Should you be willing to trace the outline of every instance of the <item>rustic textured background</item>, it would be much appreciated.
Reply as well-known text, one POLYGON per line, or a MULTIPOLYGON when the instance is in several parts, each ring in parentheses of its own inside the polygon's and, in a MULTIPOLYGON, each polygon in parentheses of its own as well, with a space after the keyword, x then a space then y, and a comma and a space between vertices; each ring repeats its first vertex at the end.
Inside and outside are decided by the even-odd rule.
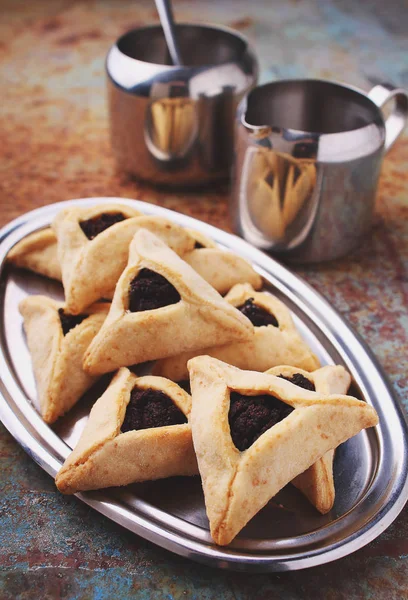
MULTIPOLYGON (((203 194, 162 193, 135 182, 115 170, 108 141, 103 58, 112 42, 128 28, 157 21, 153 1, 101 0, 93 2, 61 0, 28 2, 1 0, 0 53, 1 102, 0 107, 0 180, 1 224, 34 207, 71 198, 102 195, 123 196, 158 203, 228 229, 227 190, 222 187, 203 194)), ((406 510, 380 538, 356 554, 332 564, 301 572, 272 575, 227 574, 197 565, 157 548, 113 524, 74 499, 57 494, 52 480, 24 454, 7 432, 0 425, 0 599, 109 599, 113 598, 266 599, 408 599, 408 514, 406 510)), ((252 38, 261 57, 262 81, 287 76, 320 76, 344 81, 368 90, 372 81, 385 80, 408 87, 408 14, 406 1, 300 0, 296 1, 194 0, 174 3, 178 20, 215 22, 233 26, 252 38)), ((402 138, 385 158, 378 198, 378 207, 374 231, 350 257, 325 265, 296 270, 321 291, 369 343, 386 370, 407 409, 408 373, 407 257, 408 253, 408 137, 402 138)))

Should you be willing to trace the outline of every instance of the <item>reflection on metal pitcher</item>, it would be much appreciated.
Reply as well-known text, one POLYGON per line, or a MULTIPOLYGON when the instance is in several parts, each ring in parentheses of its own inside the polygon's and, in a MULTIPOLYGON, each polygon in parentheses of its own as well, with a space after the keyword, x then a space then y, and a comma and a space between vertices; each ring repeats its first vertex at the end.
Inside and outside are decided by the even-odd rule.
POLYGON ((145 136, 145 141, 150 151, 157 159, 167 161, 177 160, 187 155, 195 140, 198 128, 197 117, 194 102, 187 98, 164 98, 162 99, 153 101, 147 111, 146 117, 145 136))
POLYGON ((245 183, 250 219, 262 234, 279 242, 285 238, 285 234, 291 227, 300 213, 311 197, 315 186, 316 178, 316 168, 312 161, 305 159, 297 159, 286 153, 281 153, 265 148, 258 148, 252 147, 247 149, 247 156, 244 162, 244 172, 242 178, 245 183))

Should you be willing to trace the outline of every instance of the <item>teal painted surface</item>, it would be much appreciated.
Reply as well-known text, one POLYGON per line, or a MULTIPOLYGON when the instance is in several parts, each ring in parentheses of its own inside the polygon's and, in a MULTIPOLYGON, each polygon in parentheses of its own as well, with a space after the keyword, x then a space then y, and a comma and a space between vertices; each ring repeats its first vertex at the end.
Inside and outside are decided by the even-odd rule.
MULTIPOLYGON (((75 499, 58 494, 51 479, 36 466, 0 425, 0 600, 29 599, 184 599, 257 600, 360 599, 397 600, 408 598, 408 510, 378 539, 362 550, 338 562, 301 572, 272 575, 248 575, 222 572, 198 565, 160 549, 113 524, 75 499)), ((112 166, 106 132, 103 62, 107 48, 120 33, 133 25, 156 21, 153 2, 108 0, 95 2, 41 1, 24 4, 5 0, 1 27, 0 64, 5 85, 0 113, 0 152, 5 166, 0 186, 2 209, 9 219, 34 205, 88 195, 122 195, 156 202, 228 228, 226 190, 222 189, 194 195, 160 194, 124 178, 112 166)), ((176 1, 174 9, 179 20, 213 21, 236 27, 252 39, 261 58, 261 82, 276 78, 312 76, 338 79, 368 90, 372 81, 386 79, 408 87, 408 13, 406 2, 335 0, 277 2, 236 0, 203 2, 176 1)), ((408 180, 407 176, 408 142, 406 136, 385 159, 374 231, 351 256, 331 264, 297 270, 329 299, 370 345, 384 367, 402 401, 408 409, 408 180)))

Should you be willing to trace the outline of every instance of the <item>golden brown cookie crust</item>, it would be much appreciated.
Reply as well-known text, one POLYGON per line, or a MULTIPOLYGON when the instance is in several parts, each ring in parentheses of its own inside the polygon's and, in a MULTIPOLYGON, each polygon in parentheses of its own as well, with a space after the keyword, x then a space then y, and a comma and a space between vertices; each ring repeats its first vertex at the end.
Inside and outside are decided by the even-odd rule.
POLYGON ((188 419, 191 407, 191 397, 176 384, 162 378, 148 376, 139 378, 127 369, 122 367, 117 373, 106 391, 93 406, 86 426, 76 447, 66 460, 56 478, 56 484, 61 493, 72 494, 80 491, 125 485, 131 483, 157 479, 179 475, 194 475, 198 472, 189 423, 141 430, 133 430, 122 434, 121 429, 132 389, 136 386, 143 389, 157 389, 167 394, 188 419))
POLYGON ((14 246, 10 251, 7 257, 8 262, 20 268, 24 268, 56 280, 61 281, 62 276, 60 266, 57 255, 57 240, 55 235, 51 228, 46 228, 28 235, 14 246))
POLYGON ((135 235, 130 247, 128 264, 117 284, 109 315, 103 327, 90 346, 84 358, 84 367, 90 374, 99 374, 111 371, 123 366, 135 364, 171 355, 182 349, 203 348, 210 340, 218 345, 233 340, 247 339, 254 335, 253 327, 249 320, 226 301, 186 263, 157 237, 147 230, 139 230, 135 235), (129 285, 142 268, 153 270, 167 279, 177 290, 182 299, 177 303, 157 309, 137 312, 129 312, 129 285))
MULTIPOLYGON (((334 450, 330 450, 307 470, 296 477, 292 482, 309 500, 316 508, 320 513, 325 514, 331 510, 333 506, 335 498, 335 491, 333 473, 333 468, 334 450)), ((301 369, 284 365, 272 368, 266 372, 276 376, 282 375, 289 378, 298 373, 309 379, 314 384, 316 392, 323 395, 338 394, 346 395, 350 384, 351 378, 348 372, 341 366, 326 366, 312 372, 308 372, 301 369)))
POLYGON ((201 356, 190 360, 188 364, 192 391, 191 425, 194 445, 203 486, 207 513, 210 523, 211 535, 216 543, 222 545, 230 543, 247 522, 283 487, 328 452, 363 429, 378 424, 378 416, 371 406, 354 398, 342 395, 333 395, 326 396, 305 390, 289 382, 269 374, 240 370, 208 356, 201 356), (246 395, 271 394, 295 409, 291 414, 261 435, 247 450, 240 452, 232 441, 228 418, 230 389, 246 395))
POLYGON ((62 277, 67 306, 72 314, 78 314, 92 303, 102 298, 107 298, 115 286, 128 261, 129 245, 136 231, 142 228, 148 229, 163 239, 179 254, 183 254, 194 248, 194 241, 188 233, 170 221, 161 217, 140 216, 139 212, 127 206, 118 204, 109 204, 90 207, 76 207, 63 210, 57 215, 52 224, 58 239, 58 256, 62 271, 62 277), (93 218, 103 213, 113 213, 118 211, 128 218, 111 226, 90 241, 80 227, 80 222, 93 218))
POLYGON ((196 242, 205 248, 217 248, 217 246, 215 242, 200 231, 190 228, 186 228, 186 230, 196 242))
POLYGON ((247 282, 254 288, 259 290, 262 286, 262 279, 260 276, 246 260, 232 253, 213 247, 206 247, 206 248, 191 250, 184 258, 190 265, 195 270, 222 295, 226 294, 235 284, 247 282))
POLYGON ((20 303, 19 308, 24 320, 24 327, 31 356, 36 383, 42 417, 47 423, 51 423, 69 410, 91 386, 98 379, 84 371, 82 366, 84 353, 102 325, 108 313, 109 305, 102 303, 97 304, 87 309, 87 318, 73 328, 64 337, 58 310, 65 308, 64 304, 55 301, 49 297, 32 295, 26 298, 20 303))

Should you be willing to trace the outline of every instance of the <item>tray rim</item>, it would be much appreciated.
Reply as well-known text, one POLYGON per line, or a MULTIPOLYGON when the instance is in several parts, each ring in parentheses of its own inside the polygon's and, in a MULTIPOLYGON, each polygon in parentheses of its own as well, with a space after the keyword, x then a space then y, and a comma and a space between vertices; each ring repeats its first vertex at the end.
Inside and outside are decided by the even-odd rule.
MULTIPOLYGON (((253 555, 227 547, 222 548, 189 538, 185 539, 181 535, 139 515, 102 491, 76 494, 79 499, 114 521, 144 538, 170 551, 203 563, 227 569, 251 571, 280 571, 301 569, 326 563, 347 555, 366 545, 384 531, 400 513, 408 499, 408 427, 406 418, 392 387, 372 352, 361 338, 323 297, 307 283, 272 258, 240 238, 194 218, 160 206, 137 200, 117 197, 92 197, 59 202, 35 209, 16 218, 0 230, 0 277, 4 267, 5 257, 12 246, 29 233, 49 225, 50 219, 57 211, 74 203, 78 205, 88 205, 118 202, 130 205, 146 214, 165 216, 182 225, 200 230, 231 250, 256 263, 258 271, 266 273, 274 279, 274 285, 310 317, 320 307, 320 329, 336 349, 341 342, 351 342, 361 351, 365 366, 370 368, 383 387, 394 407, 394 420, 399 426, 404 454, 399 475, 394 482, 394 488, 388 500, 362 528, 344 539, 332 544, 330 549, 317 549, 281 557, 275 555, 258 553, 253 555), (302 292, 301 299, 296 295, 302 292)), ((54 453, 61 459, 66 453, 67 445, 42 420, 32 407, 38 426, 37 430, 24 416, 24 429, 10 404, 16 404, 15 397, 27 404, 27 399, 15 380, 1 346, 0 351, 0 418, 5 426, 23 448, 45 471, 54 476, 61 464, 54 453), (44 440, 41 431, 54 441, 54 445, 44 440), (54 451, 53 456, 46 446, 51 446, 54 451)), ((342 357, 349 368, 350 352, 342 357)), ((377 427, 380 446, 383 442, 381 430, 377 427)), ((351 511, 357 510, 362 500, 351 511)), ((302 536, 313 538, 313 533, 302 536)))

